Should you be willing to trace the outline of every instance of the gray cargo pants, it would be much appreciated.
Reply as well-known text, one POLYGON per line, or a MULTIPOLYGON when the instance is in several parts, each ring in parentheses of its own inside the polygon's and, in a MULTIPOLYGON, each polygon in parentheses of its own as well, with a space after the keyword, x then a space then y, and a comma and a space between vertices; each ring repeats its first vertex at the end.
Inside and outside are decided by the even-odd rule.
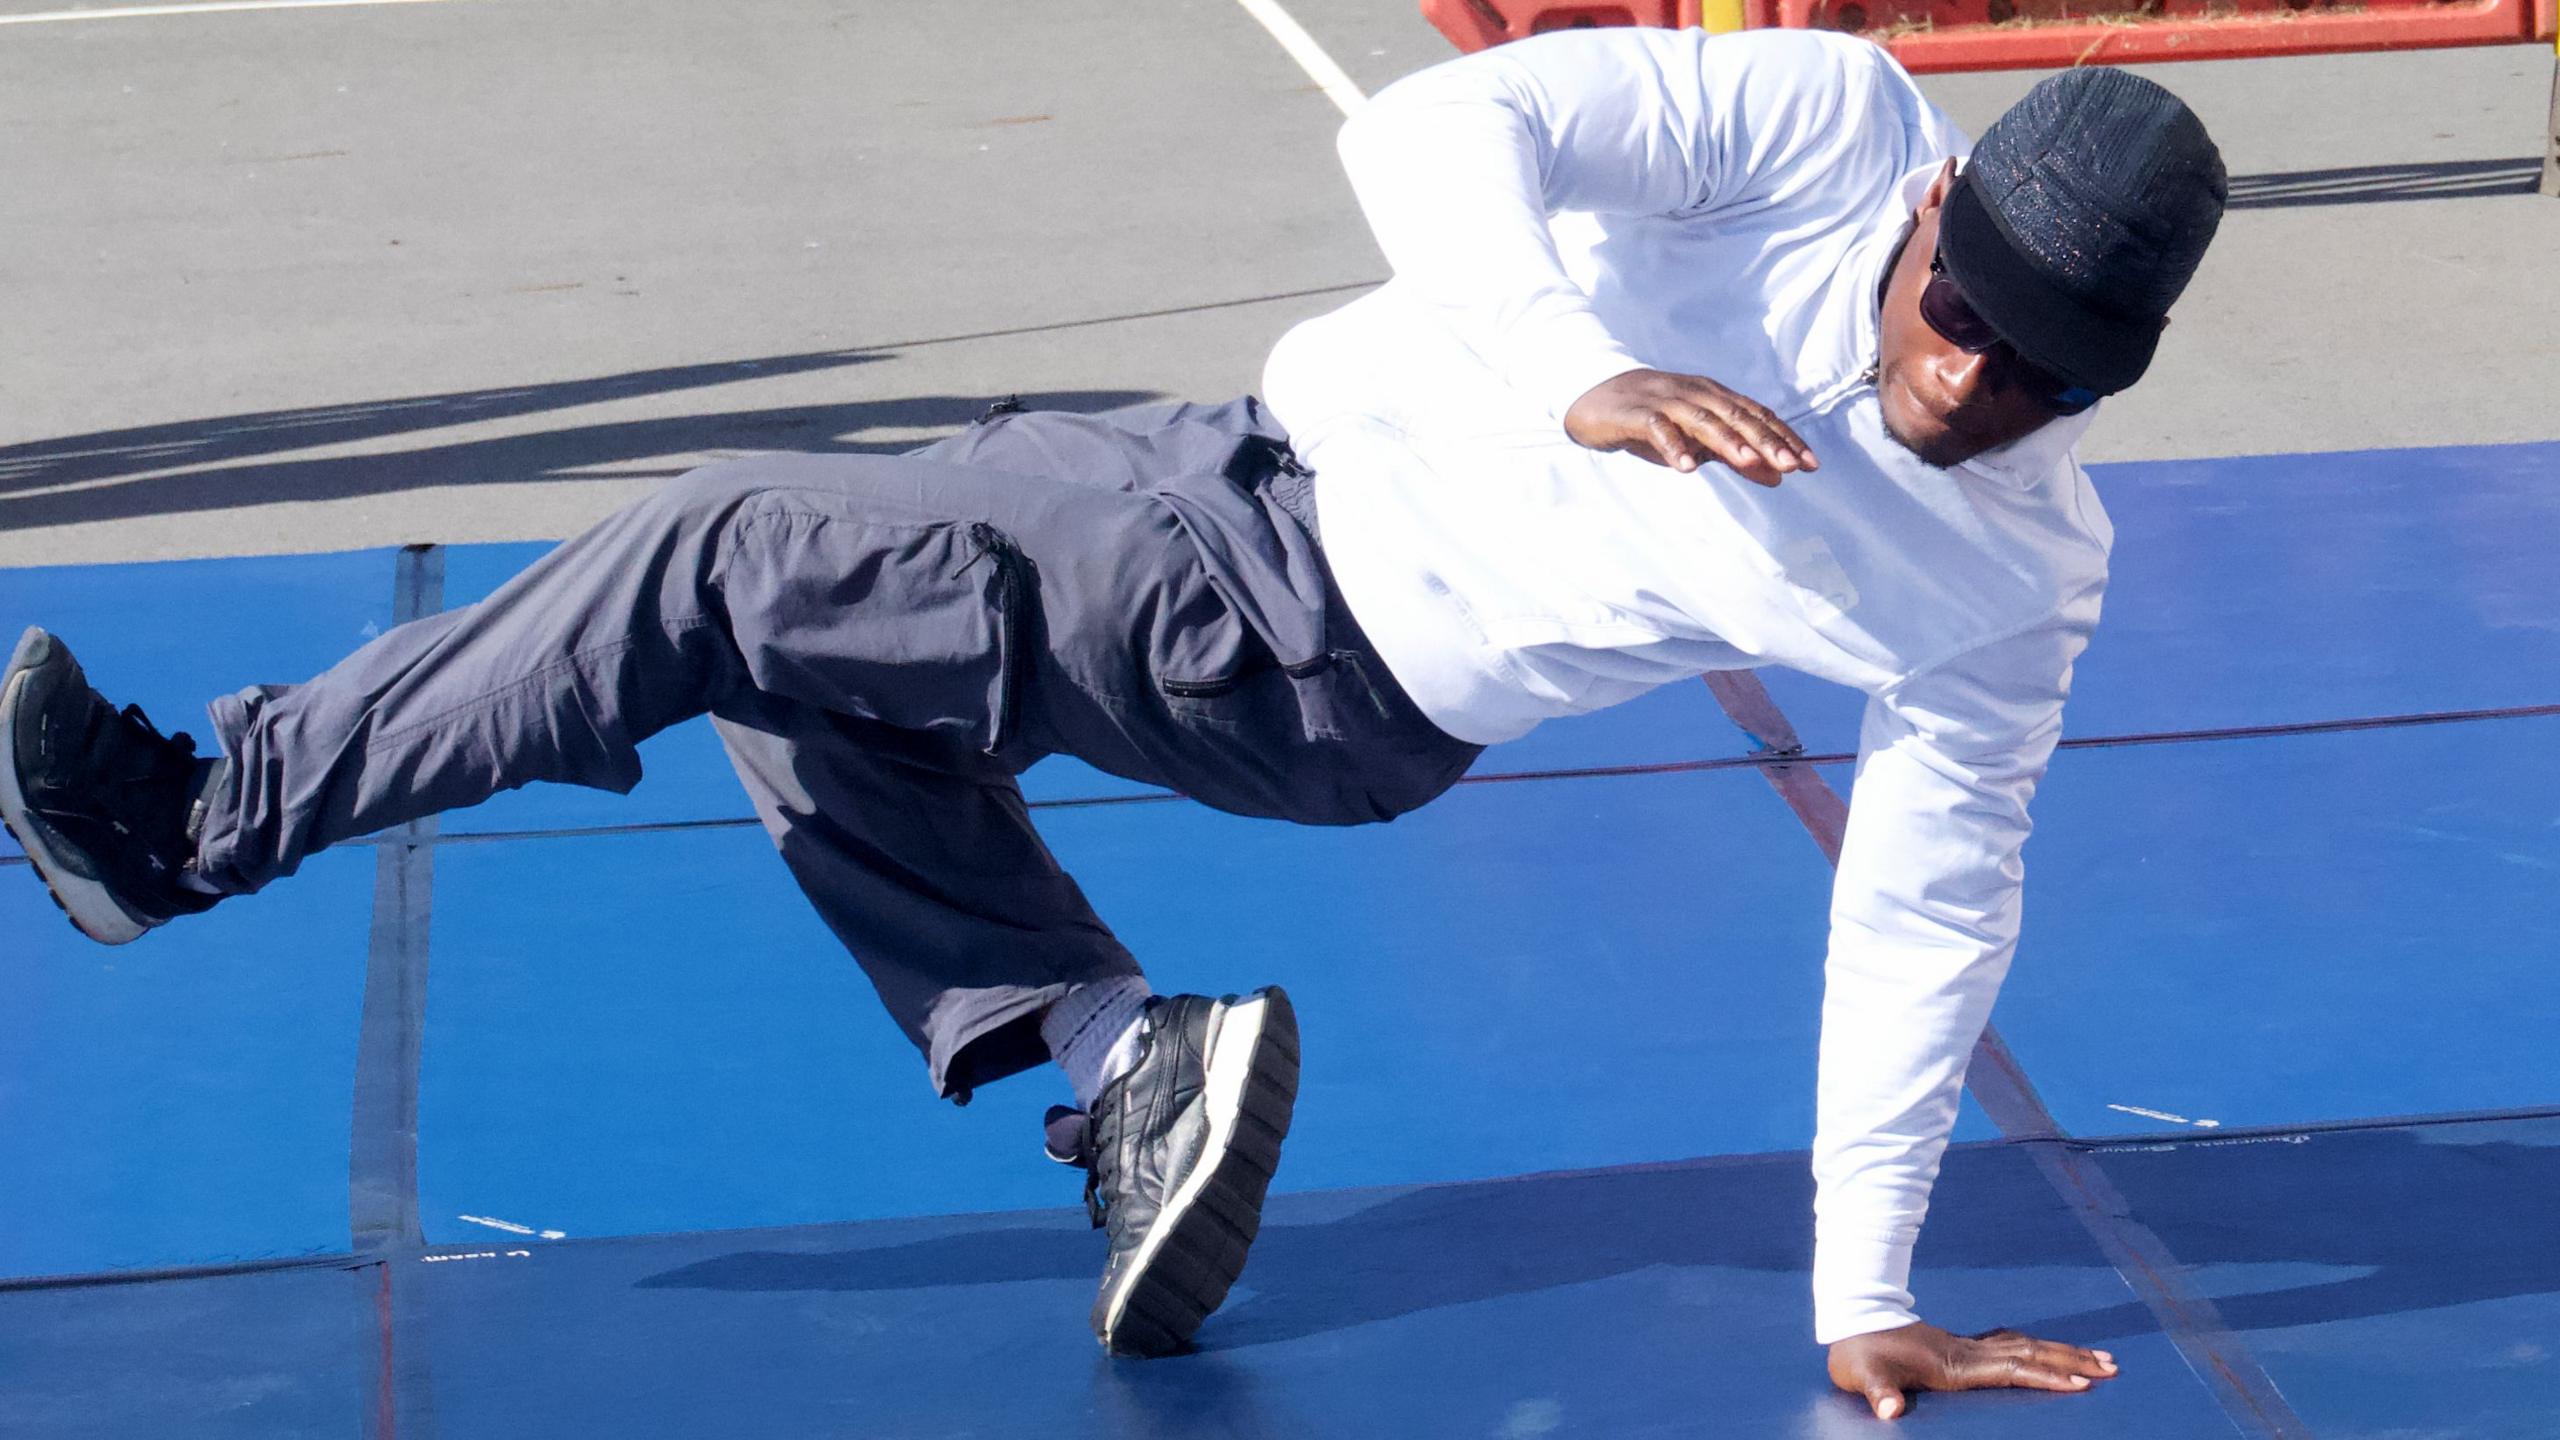
POLYGON ((1009 413, 905 456, 764 456, 692 471, 553 551, 483 602, 395 628, 308 684, 247 689, 210 707, 232 777, 211 799, 198 863, 225 892, 254 892, 321 848, 541 780, 626 792, 642 778, 636 745, 666 727, 708 712, 783 860, 926 1058, 936 1089, 951 1097, 1044 1060, 1036 1020, 1069 986, 1138 968, 1035 833, 1014 776, 1052 752, 1237 813, 1324 825, 1388 820, 1444 791, 1478 754, 1428 723, 1369 650, 1322 567, 1306 474, 1258 404, 1146 406, 1099 416, 1009 413))

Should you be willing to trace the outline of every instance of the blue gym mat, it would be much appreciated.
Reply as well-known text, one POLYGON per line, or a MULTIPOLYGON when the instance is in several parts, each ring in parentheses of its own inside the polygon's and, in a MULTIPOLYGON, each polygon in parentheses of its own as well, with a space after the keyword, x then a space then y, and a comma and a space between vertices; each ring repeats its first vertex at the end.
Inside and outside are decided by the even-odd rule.
MULTIPOLYGON (((1845 1435, 1882 1429, 1824 1383, 1808 1320, 1810 1099, 1828 866, 1704 685, 1684 685, 1491 751, 1468 785, 1396 825, 1330 832, 1233 819, 1058 761, 1025 779, 1052 844, 1165 989, 1290 985, 1306 1024, 1308 1075, 1280 1197, 1247 1279, 1187 1359, 1104 1362, 1082 1327, 1100 1247, 1074 1206, 1077 1177, 1038 1158, 1037 1116, 1063 1089, 1043 1071, 947 1106, 753 826, 707 725, 660 736, 633 797, 534 788, 446 818, 434 842, 347 845, 277 887, 120 951, 88 946, 0 854, 0 929, 13 980, 0 1046, 0 1436, 272 1435, 1845 1435)), ((2037 812, 2026 939, 1995 1020, 2019 1069, 1986 1116, 1969 1102, 1920 1253, 1922 1305, 1955 1329, 2011 1324, 2114 1350, 2126 1375, 2089 1396, 1928 1396, 1905 1425, 1945 1436, 2544 1436, 2560 1358, 2560 1246, 2546 1223, 2560 1152, 2560 990, 2560 588, 2549 584, 2560 444, 2114 465, 2097 476, 2118 525, 2117 575, 2037 812), (2053 1128, 2014 1131, 2022 1092, 2053 1128)), ((432 574, 449 606, 484 596, 544 547, 540 545, 0 572, 0 615, 65 633, 107 693, 188 729, 214 693, 308 676, 389 625, 432 574)), ((1767 683, 1829 783, 1846 789, 1856 697, 1777 673, 1767 683)))

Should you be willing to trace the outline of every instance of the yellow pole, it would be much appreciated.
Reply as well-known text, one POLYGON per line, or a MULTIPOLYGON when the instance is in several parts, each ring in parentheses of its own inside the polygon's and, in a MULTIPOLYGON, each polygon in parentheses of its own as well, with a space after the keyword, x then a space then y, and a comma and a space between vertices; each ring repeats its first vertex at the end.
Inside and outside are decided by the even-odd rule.
POLYGON ((1742 0, 1700 0, 1699 24, 1711 33, 1729 33, 1746 28, 1742 0))

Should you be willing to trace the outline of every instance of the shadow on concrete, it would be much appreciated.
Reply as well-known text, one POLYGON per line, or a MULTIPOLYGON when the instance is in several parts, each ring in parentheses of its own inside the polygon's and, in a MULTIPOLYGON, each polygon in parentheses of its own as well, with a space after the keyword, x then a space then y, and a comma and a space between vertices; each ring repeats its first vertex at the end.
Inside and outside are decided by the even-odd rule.
POLYGON ((2230 177, 2228 209, 2282 208, 2464 198, 2535 193, 2543 163, 2538 157, 2512 159, 2428 162, 2258 174, 2230 177))
MULTIPOLYGON (((866 432, 956 427, 980 415, 996 395, 937 395, 605 420, 530 433, 470 436, 383 453, 323 456, 299 453, 328 447, 373 444, 397 437, 756 380, 862 365, 888 356, 884 351, 838 350, 663 368, 579 380, 236 415, 69 436, 0 447, 0 530, 388 493, 424 487, 580 477, 600 472, 619 478, 677 473, 705 455, 780 450, 825 453, 892 453, 914 447, 913 438, 863 440, 866 432)), ((1137 391, 1070 391, 1021 395, 1028 408, 1098 410, 1157 397, 1137 391)))

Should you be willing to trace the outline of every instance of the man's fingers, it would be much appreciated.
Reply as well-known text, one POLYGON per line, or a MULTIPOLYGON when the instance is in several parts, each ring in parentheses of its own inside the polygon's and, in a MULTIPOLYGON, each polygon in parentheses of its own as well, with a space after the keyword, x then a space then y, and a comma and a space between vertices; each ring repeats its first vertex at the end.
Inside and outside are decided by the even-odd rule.
POLYGON ((1737 400, 1767 433, 1766 443, 1774 448, 1782 449, 1792 455, 1803 469, 1818 468, 1818 462, 1810 446, 1789 426, 1765 406, 1746 397, 1736 396, 1737 400))
POLYGON ((1727 394, 1709 402, 1691 402, 1690 408, 1698 414, 1710 416, 1733 432, 1742 443, 1751 447, 1778 472, 1790 472, 1803 468, 1807 452, 1799 439, 1763 407, 1745 397, 1727 394))
POLYGON ((1682 397, 1689 403, 1725 419, 1772 459, 1792 462, 1792 468, 1813 469, 1819 466, 1809 445, 1765 405, 1749 397, 1702 380, 1689 386, 1682 397))
POLYGON ((2038 1363, 2025 1363, 2017 1366, 2006 1379, 1995 1383, 2012 1388, 2027 1388, 2051 1391, 2067 1392, 2087 1389, 2092 1382, 2090 1378, 2038 1363))
POLYGON ((1678 401, 1665 408, 1666 412, 1683 428, 1729 465, 1737 469, 1759 469, 1774 472, 1776 467, 1773 454, 1754 445, 1741 429, 1716 412, 1690 402, 1678 401))
POLYGON ((1764 406, 1745 397, 1736 397, 1748 406, 1770 433, 1772 444, 1783 447, 1793 454, 1802 468, 1808 470, 1817 469, 1819 463, 1810 446, 1790 427, 1764 406))
POLYGON ((1695 470, 1700 454, 1697 446, 1669 416, 1657 412, 1649 418, 1646 428, 1659 463, 1684 471, 1695 470))
POLYGON ((2071 1374, 2094 1378, 2105 1378, 2117 1373, 2111 1355, 2057 1342, 2037 1341, 2034 1357, 2036 1363, 2071 1374))
POLYGON ((1757 463, 1775 472, 1794 469, 1793 453, 1780 446, 1764 427, 1754 425, 1738 410, 1722 410, 1683 400, 1672 407, 1674 415, 1694 434, 1717 441, 1719 449, 1731 452, 1729 463, 1745 466, 1757 463))
POLYGON ((1681 404, 1670 411, 1669 417, 1710 454, 1719 459, 1745 478, 1764 486, 1776 486, 1782 476, 1770 456, 1751 444, 1740 431, 1716 414, 1694 405, 1681 404))
POLYGON ((2048 1356, 2047 1349, 2068 1349, 2022 1338, 2016 1341, 1996 1341, 1980 1345, 1974 1354, 1950 1367, 1949 1389, 2020 1388, 2065 1392, 2087 1389, 2095 1380, 2107 1377, 2102 1373, 2084 1373, 2077 1365, 2048 1356))
POLYGON ((1819 468, 1819 462, 1802 438, 1762 404, 1704 377, 1640 369, 1622 373, 1584 393, 1563 415, 1564 430, 1573 441, 1595 449, 1627 451, 1683 471, 1693 470, 1713 457, 1762 485, 1776 485, 1785 474, 1819 468), (1666 415, 1671 428, 1690 437, 1690 444, 1663 433, 1666 415))
POLYGON ((2034 1338, 2005 1328, 1970 1337, 1989 1353, 2005 1360, 2012 1357, 2053 1370, 2094 1379, 2109 1378, 2118 1372, 2114 1359, 2108 1352, 2034 1338))
POLYGON ((1907 1392, 1918 1390, 1952 1391, 2007 1388, 2063 1393, 2084 1392, 2115 1374, 2113 1358, 2104 1352, 2038 1339, 2008 1330, 1961 1338, 1918 1321, 1898 1328, 1856 1336, 1833 1344, 1829 1359, 1829 1376, 1839 1389, 1863 1397, 1879 1420, 1897 1419, 1908 1410, 1907 1392))

